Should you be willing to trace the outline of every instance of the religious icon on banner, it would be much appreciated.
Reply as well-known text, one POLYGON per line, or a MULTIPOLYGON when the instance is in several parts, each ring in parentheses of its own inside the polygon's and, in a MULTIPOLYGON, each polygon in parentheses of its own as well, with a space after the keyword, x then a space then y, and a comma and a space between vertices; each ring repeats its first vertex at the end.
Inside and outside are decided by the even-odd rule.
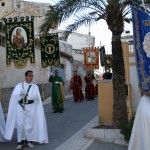
POLYGON ((95 60, 95 56, 94 52, 88 52, 87 55, 88 59, 88 63, 93 63, 95 60))
POLYGON ((95 69, 99 69, 99 49, 97 48, 87 48, 85 49, 84 50, 84 66, 85 70, 90 70, 88 69, 92 70, 95 69))
POLYGON ((13 47, 17 49, 22 49, 26 46, 27 42, 27 35, 25 30, 21 27, 17 27, 13 30, 12 35, 12 39, 13 47))
POLYGON ((15 67, 18 68, 23 68, 27 65, 27 61, 30 60, 31 63, 35 63, 34 43, 34 26, 33 22, 34 18, 32 15, 30 19, 27 15, 27 17, 16 18, 4 18, 6 33, 6 61, 7 65, 11 65, 11 62, 13 62, 15 67))
POLYGON ((42 36, 40 37, 41 45, 41 65, 44 69, 45 68, 49 66, 53 66, 57 67, 60 66, 60 58, 59 45, 58 34, 51 34, 46 36, 42 36))

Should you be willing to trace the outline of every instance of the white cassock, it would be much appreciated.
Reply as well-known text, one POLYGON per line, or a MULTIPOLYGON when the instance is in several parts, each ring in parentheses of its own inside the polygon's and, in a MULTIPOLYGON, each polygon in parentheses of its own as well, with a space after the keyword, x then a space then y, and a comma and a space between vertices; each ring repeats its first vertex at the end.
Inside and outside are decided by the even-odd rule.
POLYGON ((4 142, 4 137, 5 123, 4 116, 1 104, 1 101, 0 103, 0 142, 4 142))
MULTIPOLYGON (((22 98, 20 96, 20 92, 22 89, 22 83, 18 83, 14 89, 10 99, 9 105, 7 118, 6 122, 5 133, 4 135, 5 139, 10 140, 12 139, 13 132, 15 127, 17 128, 17 138, 18 142, 21 142, 21 140, 26 140, 41 143, 48 143, 48 138, 46 121, 44 112, 41 98, 38 87, 37 85, 33 84, 32 85, 28 93, 27 99, 30 100, 34 100, 34 103, 30 104, 25 104, 25 110, 22 108, 18 101, 22 98)), ((24 89, 27 91, 30 84, 23 82, 24 84, 24 89)))
POLYGON ((150 96, 145 95, 143 96, 142 96, 139 104, 137 110, 136 114, 132 131, 129 143, 128 150, 150 150, 150 96))

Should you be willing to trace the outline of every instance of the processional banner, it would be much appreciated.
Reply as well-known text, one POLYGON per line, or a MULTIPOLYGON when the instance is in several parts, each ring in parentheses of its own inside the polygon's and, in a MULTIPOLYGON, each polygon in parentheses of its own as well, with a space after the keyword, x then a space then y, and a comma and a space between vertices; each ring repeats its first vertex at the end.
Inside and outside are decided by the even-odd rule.
POLYGON ((150 16, 139 6, 133 3, 132 8, 133 27, 134 33, 134 44, 136 57, 137 73, 138 71, 139 84, 142 91, 146 93, 149 92, 150 92, 150 16))
POLYGON ((60 66, 60 56, 59 45, 58 34, 49 34, 51 35, 44 36, 44 35, 40 37, 41 45, 41 65, 44 69, 45 68, 49 66, 53 66, 57 67, 60 66))
POLYGON ((84 51, 84 69, 86 70, 90 70, 99 69, 99 48, 85 48, 84 51))
POLYGON ((102 68, 104 65, 105 67, 105 55, 106 57, 105 47, 103 46, 99 49, 100 53, 100 60, 102 68))
POLYGON ((15 67, 18 68, 23 68, 27 65, 27 61, 30 60, 31 63, 35 63, 34 43, 34 25, 33 20, 34 22, 34 17, 32 16, 30 17, 26 16, 28 17, 24 17, 16 18, 18 17, 10 18, 4 18, 6 35, 6 63, 7 65, 11 65, 11 62, 13 62, 15 67))
POLYGON ((110 54, 106 54, 104 58, 104 61, 105 71, 109 70, 109 72, 112 67, 112 55, 110 54))

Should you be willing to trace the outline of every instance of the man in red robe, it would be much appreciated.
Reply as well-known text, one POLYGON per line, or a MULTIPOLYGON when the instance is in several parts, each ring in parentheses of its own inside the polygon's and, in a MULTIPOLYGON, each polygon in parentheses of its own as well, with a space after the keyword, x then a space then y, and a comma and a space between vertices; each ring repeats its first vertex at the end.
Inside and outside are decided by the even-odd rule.
POLYGON ((84 98, 81 88, 82 86, 82 81, 80 76, 78 74, 77 76, 77 71, 74 71, 74 74, 72 78, 71 77, 70 85, 70 89, 74 90, 73 91, 74 102, 76 102, 80 101, 81 102, 84 98))
POLYGON ((87 71, 87 74, 84 79, 86 84, 85 91, 85 98, 88 100, 94 100, 95 94, 95 90, 94 86, 93 81, 95 78, 91 71, 87 71))

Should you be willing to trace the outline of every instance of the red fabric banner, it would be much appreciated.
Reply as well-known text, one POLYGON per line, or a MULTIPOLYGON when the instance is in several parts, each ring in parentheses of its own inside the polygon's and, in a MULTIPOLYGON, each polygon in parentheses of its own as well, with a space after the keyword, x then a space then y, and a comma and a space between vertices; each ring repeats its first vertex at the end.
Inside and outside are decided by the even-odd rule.
POLYGON ((90 70, 99 69, 99 48, 85 48, 84 51, 84 69, 86 70, 90 70))

